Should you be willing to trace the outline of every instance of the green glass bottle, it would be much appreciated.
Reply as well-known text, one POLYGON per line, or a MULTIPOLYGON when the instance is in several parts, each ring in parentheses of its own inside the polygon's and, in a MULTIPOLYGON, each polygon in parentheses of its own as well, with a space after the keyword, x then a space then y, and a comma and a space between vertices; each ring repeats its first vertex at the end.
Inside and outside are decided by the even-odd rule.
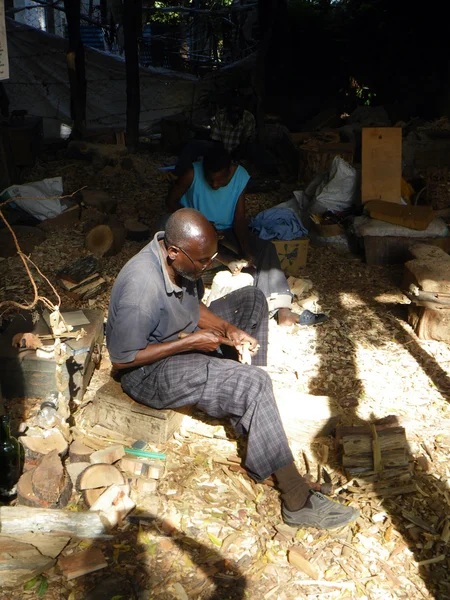
POLYGON ((23 448, 16 438, 12 437, 10 433, 10 418, 7 414, 0 416, 0 496, 9 497, 16 494, 16 485, 22 472, 23 466, 23 448))

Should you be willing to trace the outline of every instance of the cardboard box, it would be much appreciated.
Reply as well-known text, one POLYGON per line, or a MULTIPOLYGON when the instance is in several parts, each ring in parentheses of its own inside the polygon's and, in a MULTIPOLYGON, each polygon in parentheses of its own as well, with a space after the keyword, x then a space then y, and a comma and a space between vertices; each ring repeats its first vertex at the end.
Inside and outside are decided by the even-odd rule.
POLYGON ((286 240, 272 240, 272 243, 275 245, 280 262, 281 267, 285 274, 289 276, 297 276, 300 269, 306 266, 309 243, 309 238, 303 238, 288 241, 286 240))

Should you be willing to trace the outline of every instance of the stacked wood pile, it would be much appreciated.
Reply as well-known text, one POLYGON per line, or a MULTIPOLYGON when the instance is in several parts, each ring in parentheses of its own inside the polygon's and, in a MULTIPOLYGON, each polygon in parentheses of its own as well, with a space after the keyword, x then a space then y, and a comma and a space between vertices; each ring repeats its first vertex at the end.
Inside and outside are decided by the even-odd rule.
POLYGON ((58 272, 57 277, 62 287, 75 299, 89 299, 100 293, 106 286, 106 282, 99 272, 99 261, 93 256, 89 255, 80 258, 70 265, 66 265, 63 269, 58 272))
POLYGON ((406 263, 404 270, 403 290, 412 303, 409 307, 408 320, 420 339, 444 341, 450 341, 450 256, 440 248, 425 244, 416 244, 409 249, 414 258, 406 263))
POLYGON ((344 487, 348 490, 363 494, 369 497, 387 497, 416 492, 416 486, 412 481, 411 457, 409 451, 404 428, 390 424, 386 425, 377 425, 373 424, 369 426, 353 427, 337 427, 336 432, 336 442, 337 448, 340 452, 342 465, 350 484, 344 487))
POLYGON ((71 539, 111 539, 110 530, 121 524, 125 518, 135 507, 142 494, 152 494, 156 491, 159 479, 164 475, 165 469, 162 461, 137 457, 127 453, 125 444, 131 444, 133 440, 124 439, 119 443, 109 437, 118 435, 97 425, 97 430, 86 434, 75 428, 71 432, 75 438, 70 445, 58 429, 47 437, 20 436, 25 452, 24 472, 18 483, 17 505, 13 507, 0 507, 0 585, 2 589, 15 587, 26 582, 51 568, 59 558, 59 565, 68 580, 108 566, 100 549, 92 548, 69 557, 62 557, 61 553, 71 539), (88 510, 84 512, 63 509, 71 503, 77 503, 82 498, 88 510))

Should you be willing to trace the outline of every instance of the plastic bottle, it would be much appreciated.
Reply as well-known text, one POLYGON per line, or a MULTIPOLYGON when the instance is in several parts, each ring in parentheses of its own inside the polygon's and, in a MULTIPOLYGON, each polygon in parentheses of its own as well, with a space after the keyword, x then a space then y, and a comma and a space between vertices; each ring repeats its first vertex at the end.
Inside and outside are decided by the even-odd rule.
POLYGON ((0 496, 10 497, 16 494, 16 485, 22 472, 24 459, 23 449, 17 439, 11 436, 10 431, 10 418, 7 414, 0 417, 0 496))
POLYGON ((38 413, 36 418, 36 422, 38 426, 46 429, 52 428, 56 423, 58 419, 58 413, 57 415, 58 405, 58 397, 56 393, 51 393, 41 405, 38 413))

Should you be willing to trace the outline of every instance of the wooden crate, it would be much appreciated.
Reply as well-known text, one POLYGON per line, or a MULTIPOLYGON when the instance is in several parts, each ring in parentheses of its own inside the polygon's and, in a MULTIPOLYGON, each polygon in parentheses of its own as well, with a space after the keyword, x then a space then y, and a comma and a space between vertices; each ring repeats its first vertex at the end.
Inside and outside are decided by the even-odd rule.
MULTIPOLYGON (((31 332, 37 334, 48 334, 49 330, 43 318, 33 325, 30 313, 25 313, 16 317, 0 337, 0 384, 4 397, 22 397, 45 398, 51 393, 57 391, 55 376, 56 364, 54 360, 37 358, 35 350, 20 350, 13 348, 11 342, 14 335, 19 332, 31 332)), ((93 356, 95 345, 101 350, 104 335, 103 330, 103 322, 104 316, 102 310, 82 310, 89 323, 78 327, 74 327, 74 332, 82 327, 86 330, 87 335, 78 341, 70 340, 70 346, 77 354, 69 357, 63 367, 63 381, 67 382, 65 397, 81 401, 94 369, 93 356)), ((63 316, 70 311, 62 311, 63 316)))
POLYGON ((99 424, 113 431, 132 438, 144 440, 148 443, 156 443, 161 444, 167 442, 180 427, 185 414, 189 413, 192 407, 185 407, 177 411, 169 410, 158 410, 136 402, 123 392, 120 383, 112 379, 98 390, 89 411, 88 416, 91 426, 99 424))

